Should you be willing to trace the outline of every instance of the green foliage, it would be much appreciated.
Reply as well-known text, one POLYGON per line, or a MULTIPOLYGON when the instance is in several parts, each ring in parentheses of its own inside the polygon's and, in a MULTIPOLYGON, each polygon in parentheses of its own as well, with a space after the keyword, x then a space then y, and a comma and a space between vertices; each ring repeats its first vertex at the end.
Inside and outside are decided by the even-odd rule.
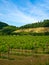
POLYGON ((28 35, 24 36, 0 36, 0 52, 7 52, 11 49, 27 49, 32 50, 37 53, 39 49, 39 53, 41 50, 44 54, 46 52, 48 55, 49 51, 49 36, 33 36, 28 35))
POLYGON ((48 36, 49 34, 49 32, 40 33, 32 32, 16 32, 18 33, 13 33, 13 35, 23 35, 21 36, 26 35, 38 36, 48 36))

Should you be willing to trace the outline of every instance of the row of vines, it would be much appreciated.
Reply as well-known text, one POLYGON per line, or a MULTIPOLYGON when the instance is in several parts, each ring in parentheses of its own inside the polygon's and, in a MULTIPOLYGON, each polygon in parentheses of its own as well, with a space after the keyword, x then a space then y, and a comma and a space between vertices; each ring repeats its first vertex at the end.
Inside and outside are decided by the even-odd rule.
MULTIPOLYGON (((33 50, 31 52, 33 53, 31 54, 36 53, 42 53, 49 54, 49 36, 37 36, 25 35, 27 36, 23 35, 25 36, 0 36, 0 55, 1 57, 1 53, 8 53, 9 55, 10 51, 11 53, 13 49, 26 50, 33 50)), ((15 52, 17 52, 16 50, 15 52)), ((14 51, 13 50, 13 52, 14 52, 14 51)))

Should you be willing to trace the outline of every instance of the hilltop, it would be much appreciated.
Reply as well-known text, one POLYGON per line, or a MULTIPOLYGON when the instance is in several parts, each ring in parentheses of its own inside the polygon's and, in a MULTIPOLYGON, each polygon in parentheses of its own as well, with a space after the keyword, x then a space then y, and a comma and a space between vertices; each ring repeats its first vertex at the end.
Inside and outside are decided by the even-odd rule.
POLYGON ((47 19, 48 20, 41 21, 36 23, 28 24, 21 26, 20 29, 30 28, 34 28, 43 27, 49 27, 49 20, 47 19))

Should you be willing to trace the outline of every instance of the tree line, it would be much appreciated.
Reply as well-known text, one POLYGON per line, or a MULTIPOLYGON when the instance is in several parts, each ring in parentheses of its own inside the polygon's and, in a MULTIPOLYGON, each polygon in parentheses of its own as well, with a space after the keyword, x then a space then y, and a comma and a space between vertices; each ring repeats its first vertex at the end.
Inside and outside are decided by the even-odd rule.
POLYGON ((20 29, 23 28, 21 29, 26 28, 32 28, 43 27, 49 27, 49 20, 47 19, 48 20, 41 21, 36 23, 28 24, 25 25, 20 27, 20 29))

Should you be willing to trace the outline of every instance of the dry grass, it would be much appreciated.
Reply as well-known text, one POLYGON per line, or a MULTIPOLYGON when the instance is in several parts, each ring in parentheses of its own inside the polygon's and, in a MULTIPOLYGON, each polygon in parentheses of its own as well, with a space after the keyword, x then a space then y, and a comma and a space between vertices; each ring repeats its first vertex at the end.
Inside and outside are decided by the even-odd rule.
POLYGON ((37 28, 33 28, 23 29, 21 29, 14 32, 38 32, 36 33, 45 32, 49 32, 49 27, 41 27, 37 28))

